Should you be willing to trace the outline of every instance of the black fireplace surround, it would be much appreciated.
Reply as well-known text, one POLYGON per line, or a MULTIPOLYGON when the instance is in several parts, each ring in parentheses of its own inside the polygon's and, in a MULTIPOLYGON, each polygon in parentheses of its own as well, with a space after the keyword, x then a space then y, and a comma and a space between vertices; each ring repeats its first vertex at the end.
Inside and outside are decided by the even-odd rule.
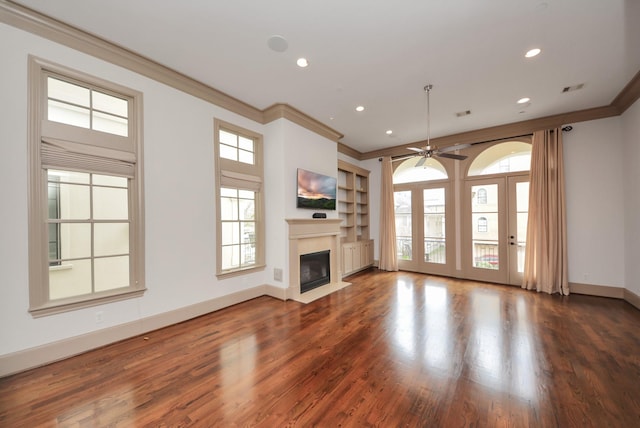
POLYGON ((300 293, 304 293, 320 286, 330 283, 330 250, 323 251, 300 255, 300 293))

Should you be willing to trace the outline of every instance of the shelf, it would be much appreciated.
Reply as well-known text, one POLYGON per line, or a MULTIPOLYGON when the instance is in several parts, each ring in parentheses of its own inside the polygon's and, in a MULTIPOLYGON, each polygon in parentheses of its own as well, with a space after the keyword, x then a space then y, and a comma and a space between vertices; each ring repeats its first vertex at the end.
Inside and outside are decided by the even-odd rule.
POLYGON ((369 212, 368 207, 369 171, 341 160, 338 160, 338 206, 339 216, 343 221, 341 228, 341 240, 346 243, 369 239, 369 212))

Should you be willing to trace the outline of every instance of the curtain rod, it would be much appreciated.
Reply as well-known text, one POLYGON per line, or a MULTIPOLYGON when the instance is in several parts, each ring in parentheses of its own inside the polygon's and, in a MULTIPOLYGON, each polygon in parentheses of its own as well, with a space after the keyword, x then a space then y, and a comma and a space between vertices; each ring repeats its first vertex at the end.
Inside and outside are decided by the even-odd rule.
MULTIPOLYGON (((524 137, 534 135, 531 133, 526 133, 528 134, 523 134, 515 136, 505 137, 494 139, 482 141, 471 143, 469 143, 470 146, 489 143, 498 141, 524 137)), ((391 161, 395 161, 416 156, 420 154, 404 154, 400 155, 391 156, 391 161)), ((565 132, 570 132, 573 128, 570 124, 561 128, 565 132)), ((380 162, 383 160, 383 156, 378 159, 380 162)))

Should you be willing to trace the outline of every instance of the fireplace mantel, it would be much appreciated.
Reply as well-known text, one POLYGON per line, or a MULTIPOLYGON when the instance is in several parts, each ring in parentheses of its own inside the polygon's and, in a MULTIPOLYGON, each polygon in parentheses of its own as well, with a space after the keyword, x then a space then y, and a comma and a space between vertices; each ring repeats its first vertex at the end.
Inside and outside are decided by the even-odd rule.
POLYGON ((289 287, 287 291, 287 298, 304 303, 309 303, 351 284, 341 280, 340 229, 341 219, 286 219, 289 230, 289 287), (330 250, 330 273, 331 279, 330 283, 300 294, 300 255, 325 250, 330 250))

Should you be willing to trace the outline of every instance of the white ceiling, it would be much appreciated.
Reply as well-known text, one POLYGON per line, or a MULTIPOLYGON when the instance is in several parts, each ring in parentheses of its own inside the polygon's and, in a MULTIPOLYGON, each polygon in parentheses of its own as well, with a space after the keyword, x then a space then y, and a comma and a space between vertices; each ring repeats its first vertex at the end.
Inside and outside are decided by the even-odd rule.
POLYGON ((345 135, 341 141, 361 153, 426 139, 426 97, 422 87, 431 82, 431 137, 435 137, 609 104, 640 69, 640 0, 248 0, 194 0, 182 1, 156 0, 22 0, 16 2, 130 49, 260 109, 279 103, 287 103, 345 135), (286 52, 272 51, 266 43, 272 35, 281 35, 289 42, 286 52), (534 47, 542 48, 542 54, 532 59, 523 58, 526 51, 534 47), (582 90, 562 94, 562 87, 584 83, 582 90), (303 70, 294 64, 299 57, 306 57, 311 64, 303 70), (523 108, 515 103, 521 97, 531 97, 530 105, 523 108), (471 110, 471 115, 457 119, 455 112, 471 110), (365 106, 365 112, 355 112, 357 105, 365 106), (393 130, 392 137, 385 134, 387 129, 393 130))

